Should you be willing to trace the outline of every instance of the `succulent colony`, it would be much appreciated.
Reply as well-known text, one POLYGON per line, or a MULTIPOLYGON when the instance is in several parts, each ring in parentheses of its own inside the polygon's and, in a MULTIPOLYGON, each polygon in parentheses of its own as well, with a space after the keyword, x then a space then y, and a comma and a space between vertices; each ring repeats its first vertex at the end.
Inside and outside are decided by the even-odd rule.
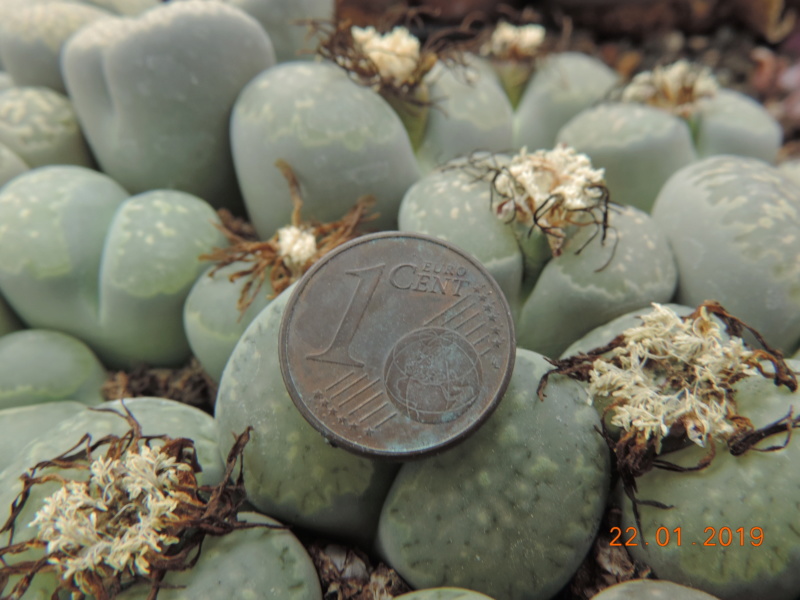
POLYGON ((711 70, 683 61, 638 74, 626 85, 595 57, 561 50, 563 40, 537 23, 501 21, 483 33, 469 24, 416 38, 410 21, 379 28, 335 20, 332 0, 2 0, 0 15, 0 286, 0 507, 11 509, 0 521, 0 598, 323 598, 363 598, 539 600, 562 598, 608 561, 605 580, 652 577, 609 589, 597 598, 697 598, 795 600, 800 596, 800 538, 795 507, 799 497, 795 361, 784 359, 800 346, 800 188, 773 163, 782 140, 779 126, 759 104, 718 84, 711 70), (507 296, 516 324, 518 351, 510 386, 496 412, 474 436, 444 453, 403 465, 376 461, 333 447, 303 420, 284 387, 276 350, 281 317, 294 282, 326 252, 364 232, 397 228, 438 236, 463 247, 486 266, 507 296), (211 415, 165 398, 129 398, 99 409, 107 368, 180 367, 194 355, 219 389, 211 415), (359 546, 397 570, 382 582, 350 553, 331 550, 323 583, 305 548, 283 524, 359 546))

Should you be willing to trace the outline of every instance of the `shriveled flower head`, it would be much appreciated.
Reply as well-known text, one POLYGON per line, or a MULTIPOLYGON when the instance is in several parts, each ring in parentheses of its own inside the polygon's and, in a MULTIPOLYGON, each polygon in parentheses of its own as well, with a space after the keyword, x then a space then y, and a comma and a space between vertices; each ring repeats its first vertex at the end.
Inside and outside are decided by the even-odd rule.
POLYGON ((695 113, 701 100, 714 97, 718 93, 719 86, 709 68, 691 63, 685 60, 679 60, 671 65, 655 67, 655 69, 637 74, 629 84, 622 90, 621 101, 647 104, 672 113, 683 118, 689 118, 695 113))
POLYGON ((231 245, 214 249, 211 253, 200 255, 200 260, 212 260, 218 264, 208 273, 211 277, 220 269, 234 263, 243 263, 242 268, 229 276, 230 281, 245 278, 237 304, 241 315, 251 304, 268 278, 273 298, 300 278, 311 265, 334 248, 362 234, 363 225, 378 215, 369 213, 374 202, 373 197, 363 197, 357 200, 354 205, 341 219, 328 223, 314 223, 303 221, 301 215, 302 201, 300 184, 292 168, 285 161, 277 160, 276 166, 286 178, 294 207, 290 224, 279 229, 269 240, 261 241, 235 232, 229 227, 219 227, 231 245))
POLYGON ((726 335, 719 322, 712 317, 704 305, 694 315, 684 319, 667 307, 654 303, 653 311, 641 317, 643 323, 622 333, 625 342, 594 362, 590 375, 589 391, 592 396, 606 396, 613 400, 609 408, 612 424, 654 442, 656 451, 660 451, 662 438, 675 429, 684 431, 690 440, 700 446, 705 446, 709 437, 727 441, 740 430, 741 418, 737 415, 732 386, 741 379, 759 374, 757 353, 747 348, 740 337, 726 335))
POLYGON ((315 28, 319 41, 316 50, 318 55, 345 70, 352 80, 388 98, 411 102, 415 106, 429 107, 433 102, 427 97, 426 76, 440 60, 445 64, 462 64, 462 54, 457 44, 442 34, 431 34, 423 43, 411 33, 407 27, 399 24, 383 34, 373 26, 362 27, 352 26, 348 20, 332 21, 314 21, 310 24, 315 28))
POLYGON ((566 236, 565 228, 571 225, 596 224, 594 210, 604 211, 609 196, 604 181, 604 170, 593 168, 589 157, 561 144, 552 150, 538 150, 530 155, 524 147, 509 164, 498 171, 493 179, 493 198, 492 207, 497 217, 505 222, 516 221, 529 228, 538 228, 547 235, 553 255, 559 256, 566 236))
POLYGON ((414 83, 421 57, 419 40, 415 37, 404 27, 396 27, 387 33, 381 34, 372 25, 364 28, 354 26, 351 30, 353 40, 357 49, 371 61, 377 69, 382 81, 390 84, 397 88, 414 83))
POLYGON ((317 251, 316 237, 312 231, 295 225, 289 225, 278 230, 277 235, 278 253, 283 259, 291 271, 296 274, 302 272, 305 266, 315 255, 317 251))
POLYGON ((132 427, 123 436, 107 435, 94 443, 88 433, 72 448, 59 456, 38 463, 21 476, 22 489, 12 504, 9 518, 0 528, 0 534, 8 534, 8 544, 0 548, 0 598, 22 598, 38 573, 54 573, 59 579, 52 597, 93 598, 108 600, 130 585, 146 581, 150 586, 148 598, 156 599, 161 581, 168 571, 183 571, 193 566, 206 534, 221 535, 252 526, 238 521, 237 514, 245 498, 242 474, 234 482, 232 475, 249 439, 250 427, 238 436, 227 458, 225 472, 219 484, 212 486, 199 486, 195 475, 200 469, 192 439, 143 435, 139 424, 123 403, 125 415, 109 407, 95 410, 117 414, 132 427), (37 531, 33 537, 23 542, 14 542, 16 523, 26 504, 36 498, 30 493, 34 487, 55 482, 62 486, 43 501, 29 526, 37 531), (44 555, 30 558, 30 551, 44 555))
POLYGON ((500 59, 513 60, 526 60, 536 57, 541 51, 546 32, 543 26, 536 24, 532 24, 516 26, 502 20, 497 24, 490 38, 480 49, 481 55, 500 59))
POLYGON ((149 575, 151 559, 179 540, 174 534, 174 525, 179 520, 178 507, 193 500, 181 489, 181 484, 195 483, 191 465, 176 462, 175 458, 145 445, 131 449, 118 459, 100 457, 91 462, 89 481, 69 481, 46 500, 29 526, 38 528, 38 539, 46 542, 49 562, 58 566, 63 579, 72 579, 79 589, 86 594, 93 594, 92 583, 99 577, 149 575))

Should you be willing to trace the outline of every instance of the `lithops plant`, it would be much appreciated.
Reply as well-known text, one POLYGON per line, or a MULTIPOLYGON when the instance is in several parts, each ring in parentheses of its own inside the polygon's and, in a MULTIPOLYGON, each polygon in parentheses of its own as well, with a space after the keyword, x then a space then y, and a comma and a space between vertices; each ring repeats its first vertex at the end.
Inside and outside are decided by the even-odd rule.
POLYGON ((593 328, 636 307, 646 306, 652 301, 668 301, 673 294, 677 273, 667 242, 647 215, 634 209, 611 206, 602 171, 593 169, 587 158, 561 146, 551 151, 521 152, 514 157, 478 156, 456 162, 425 178, 409 190, 400 209, 400 228, 447 238, 471 252, 488 267, 503 288, 516 315, 518 345, 552 357, 558 356, 570 343, 593 328))
POLYGON ((20 574, 45 575, 43 583, 64 589, 104 598, 119 591, 122 586, 148 575, 158 582, 165 572, 188 563, 188 553, 168 552, 168 548, 180 541, 182 550, 196 547, 206 532, 223 533, 243 527, 235 518, 242 496, 227 478, 233 473, 242 445, 246 443, 246 431, 241 435, 239 447, 224 464, 220 458, 213 418, 198 410, 166 399, 136 398, 105 405, 103 412, 87 409, 47 432, 47 438, 35 436, 21 451, 16 461, 0 474, 3 484, 0 505, 10 507, 15 497, 19 502, 3 533, 4 557, 8 558, 0 569, 0 588, 19 597, 27 584, 20 574), (46 555, 49 560, 26 564, 24 559, 38 559, 46 555), (16 551, 8 552, 8 544, 21 544, 16 551))
POLYGON ((741 337, 747 331, 757 338, 759 334, 715 302, 705 302, 684 318, 662 305, 642 316, 639 324, 624 330, 607 344, 557 362, 555 371, 586 382, 593 402, 617 429, 604 428, 604 435, 611 446, 622 486, 623 519, 618 538, 637 560, 649 565, 658 577, 695 587, 725 599, 763 598, 788 599, 796 597, 800 538, 792 527, 793 513, 781 508, 781 503, 796 496, 798 480, 791 465, 798 457, 797 445, 789 443, 789 432, 800 425, 792 410, 797 398, 796 363, 787 362, 769 346, 753 349, 741 337), (769 536, 770 552, 757 552, 769 536))
POLYGON ((534 74, 530 78, 515 111, 513 141, 515 148, 527 147, 531 150, 552 148, 556 143, 559 130, 573 117, 603 99, 617 82, 618 77, 610 68, 596 58, 574 52, 551 53, 537 60, 534 74))
POLYGON ((214 206, 236 206, 239 197, 231 154, 228 124, 233 103, 244 85, 254 76, 274 63, 274 53, 268 36, 256 21, 241 10, 215 2, 176 2, 156 7, 137 17, 107 19, 86 26, 70 39, 63 52, 63 75, 85 134, 102 169, 133 193, 160 188, 173 188, 198 195, 214 206))
POLYGON ((48 165, 66 164, 92 167, 93 163, 71 101, 64 95, 45 87, 13 87, 0 93, 0 142, 17 155, 30 168, 48 165))
POLYGON ((718 154, 731 154, 754 157, 769 162, 774 162, 781 142, 781 132, 778 124, 761 105, 743 94, 732 90, 720 88, 709 69, 683 61, 679 61, 669 66, 656 68, 651 72, 641 72, 622 90, 621 101, 646 104, 666 111, 685 120, 690 129, 700 157, 718 154))
POLYGON ((775 162, 782 135, 779 125, 758 103, 738 92, 720 89, 710 70, 684 61, 680 61, 669 66, 638 74, 619 94, 619 101, 600 104, 577 115, 559 131, 557 139, 587 153, 597 165, 606 169, 607 178, 620 190, 618 201, 649 211, 660 188, 672 172, 698 158, 722 153, 754 157, 769 162, 775 162))
POLYGON ((319 53, 348 72, 352 78, 379 94, 389 102, 403 121, 424 172, 452 158, 477 150, 504 151, 511 147, 512 108, 497 79, 476 64, 474 58, 455 51, 444 36, 433 35, 423 44, 404 27, 398 26, 382 34, 372 26, 364 28, 339 23, 319 47, 319 53))
POLYGON ((425 129, 425 122, 430 111, 431 100, 429 87, 425 79, 438 60, 435 49, 424 47, 416 37, 405 27, 399 26, 385 32, 379 32, 373 25, 364 28, 350 26, 348 22, 334 23, 317 48, 320 55, 347 72, 351 78, 382 96, 396 111, 408 131, 411 142, 415 149, 419 146, 425 129))
POLYGON ((672 582, 647 579, 649 580, 640 580, 630 581, 611 586, 599 594, 593 596, 593 600, 720 600, 715 597, 701 591, 676 584, 672 582))
MULTIPOLYGON (((672 508, 665 509, 639 504, 639 525, 628 500, 624 502, 623 528, 634 527, 649 544, 628 548, 635 559, 648 564, 659 577, 703 590, 725 600, 795 600, 800 586, 800 537, 796 530, 796 514, 786 504, 793 506, 800 484, 795 466, 800 458, 800 446, 793 440, 784 447, 789 428, 799 426, 791 411, 798 406, 798 394, 761 377, 742 380, 735 387, 737 413, 748 419, 756 429, 753 450, 773 448, 771 452, 750 451, 745 454, 719 453, 707 468, 691 472, 653 470, 637 479, 637 498, 662 503, 672 508), (655 542, 660 529, 662 545, 655 542), (669 542, 665 543, 664 531, 669 532, 669 542)), ((693 446, 680 452, 669 455, 668 460, 679 467, 691 469, 704 459, 709 450, 693 446)), ((789 368, 798 369, 800 364, 790 361, 789 368)))
POLYGON ((254 429, 243 457, 245 483, 248 499, 256 508, 283 521, 319 531, 369 543, 373 535, 382 502, 396 469, 393 465, 370 460, 331 446, 301 415, 289 396, 282 378, 278 354, 278 334, 282 314, 292 288, 289 288, 272 301, 251 323, 235 347, 223 374, 214 412, 220 432, 220 447, 224 450, 231 445, 231 434, 251 425, 254 429))
POLYGON ((378 230, 395 227, 398 205, 407 188, 419 178, 419 170, 406 132, 399 118, 382 98, 350 80, 341 69, 326 63, 289 62, 277 65, 252 80, 238 97, 231 119, 231 137, 234 160, 249 216, 261 239, 268 239, 291 220, 293 206, 290 187, 277 163, 280 159, 291 167, 299 181, 303 199, 303 214, 306 219, 329 222, 339 219, 363 195, 374 194, 379 219, 373 223, 378 230))
POLYGON ((66 331, 87 343, 108 366, 123 366, 144 362, 154 365, 178 365, 189 358, 189 349, 181 322, 184 299, 203 267, 197 256, 225 243, 224 236, 213 226, 218 220, 211 206, 194 196, 173 190, 154 191, 128 198, 128 193, 106 175, 78 167, 45 167, 25 173, 5 186, 0 195, 0 289, 17 313, 29 326, 66 331))
POLYGON ((478 49, 478 54, 488 61, 498 78, 511 103, 512 107, 516 108, 525 87, 535 69, 535 60, 547 52, 546 31, 542 25, 532 23, 520 25, 514 25, 502 19, 491 31, 478 49))
POLYGON ((3 21, 0 27, 0 57, 5 68, 19 86, 43 86, 61 93, 66 93, 60 67, 60 54, 63 45, 68 38, 81 28, 89 23, 105 17, 110 17, 113 13, 85 4, 70 2, 54 2, 20 5, 13 9, 6 9, 3 13, 3 21))
POLYGON ((107 377, 105 369, 89 347, 79 340, 68 335, 54 331, 30 329, 11 333, 0 338, 0 409, 33 404, 73 400, 93 406, 102 402, 101 387, 107 377))
POLYGON ((585 392, 575 383, 565 379, 549 388, 543 403, 536 398, 537 384, 550 365, 541 355, 519 349, 510 385, 495 413, 476 433, 456 447, 434 457, 403 464, 383 506, 376 544, 384 559, 414 587, 457 586, 487 594, 498 600, 547 600, 568 582, 587 552, 598 529, 605 505, 609 475, 608 449, 594 430, 599 424, 597 413, 587 404, 585 392))
POLYGON ((231 245, 200 256, 201 260, 217 263, 197 280, 188 297, 184 309, 184 324, 192 351, 212 378, 219 382, 223 369, 237 342, 248 325, 271 300, 296 281, 318 260, 332 249, 362 234, 374 215, 369 214, 373 201, 368 197, 362 198, 340 219, 332 223, 309 222, 302 219, 302 202, 299 183, 289 165, 280 161, 278 165, 289 183, 294 205, 291 223, 279 228, 273 237, 264 241, 257 240, 252 226, 240 224, 231 219, 223 231, 231 245))
POLYGON ((732 312, 760 331, 768 342, 788 354, 796 350, 800 341, 800 293, 797 258, 800 253, 800 239, 796 233, 800 224, 800 187, 776 169, 758 160, 731 156, 710 157, 681 169, 667 181, 653 208, 653 219, 669 240, 676 258, 679 274, 677 302, 693 306, 709 298, 717 300, 732 312))
MULTIPOLYGON (((628 493, 635 490, 624 477, 640 475, 665 462, 658 457, 663 446, 678 439, 711 449, 702 467, 714 458, 714 442, 724 441, 736 455, 746 452, 755 427, 737 412, 735 385, 744 379, 762 376, 795 392, 797 380, 780 355, 765 343, 761 349, 751 350, 742 339, 747 331, 763 342, 758 333, 714 301, 707 301, 682 318, 669 307, 654 304, 652 310, 638 317, 639 323, 624 330, 605 344, 555 362, 555 373, 567 374, 588 384, 588 392, 604 418, 608 417, 621 435, 615 449, 628 493)), ((621 327, 634 315, 618 320, 609 329, 621 327)))

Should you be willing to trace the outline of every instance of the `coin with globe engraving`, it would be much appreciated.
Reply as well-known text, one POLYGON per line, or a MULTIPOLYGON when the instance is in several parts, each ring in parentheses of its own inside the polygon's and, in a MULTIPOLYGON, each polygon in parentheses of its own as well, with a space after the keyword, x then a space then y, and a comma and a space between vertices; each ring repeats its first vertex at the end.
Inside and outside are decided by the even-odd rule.
POLYGON ((509 306, 496 282, 477 260, 448 242, 416 233, 390 232, 360 237, 326 255, 298 282, 288 302, 282 320, 279 346, 280 364, 286 387, 300 413, 332 444, 366 456, 404 459, 435 453, 453 445, 477 429, 493 411, 508 386, 515 358, 515 338, 509 306))

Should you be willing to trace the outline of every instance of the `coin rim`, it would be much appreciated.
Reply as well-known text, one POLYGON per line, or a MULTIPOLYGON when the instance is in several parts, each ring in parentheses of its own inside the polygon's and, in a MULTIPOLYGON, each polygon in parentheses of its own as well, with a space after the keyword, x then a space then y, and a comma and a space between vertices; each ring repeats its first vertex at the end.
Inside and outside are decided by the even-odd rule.
POLYGON ((306 421, 334 447, 339 447, 366 458, 389 460, 405 460, 429 457, 449 449, 463 441, 481 427, 496 409, 508 388, 514 370, 516 354, 516 339, 514 323, 508 302, 497 281, 477 259, 464 250, 445 240, 417 232, 389 231, 361 236, 332 250, 315 263, 295 285, 282 313, 279 334, 279 363, 285 389, 306 421), (338 255, 358 245, 383 238, 409 238, 434 243, 456 253, 476 268, 488 281, 497 297, 507 321, 512 342, 508 356, 509 367, 501 380, 495 396, 487 405, 484 411, 466 428, 441 443, 424 449, 405 452, 385 451, 370 449, 335 432, 313 413, 303 400, 292 380, 288 357, 289 324, 299 296, 317 272, 338 255))

